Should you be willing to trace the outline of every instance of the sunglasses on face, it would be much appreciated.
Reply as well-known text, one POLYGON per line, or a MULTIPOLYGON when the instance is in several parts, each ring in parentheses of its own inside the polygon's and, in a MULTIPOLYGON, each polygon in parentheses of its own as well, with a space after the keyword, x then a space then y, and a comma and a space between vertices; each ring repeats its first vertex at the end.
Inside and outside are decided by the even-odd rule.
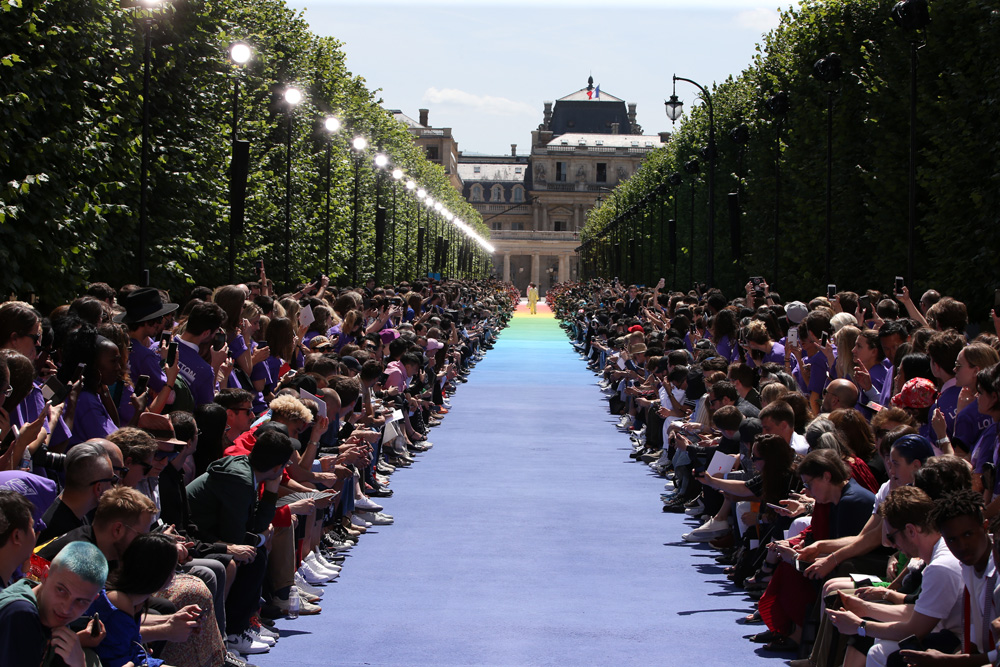
POLYGON ((116 475, 120 478, 124 478, 129 472, 129 468, 124 466, 113 466, 113 470, 116 475))
POLYGON ((171 462, 180 453, 176 450, 168 451, 157 450, 154 455, 154 459, 158 461, 166 460, 171 462))
POLYGON ((103 483, 109 483, 116 486, 120 480, 117 474, 109 478, 104 478, 92 481, 89 486, 97 485, 103 483))

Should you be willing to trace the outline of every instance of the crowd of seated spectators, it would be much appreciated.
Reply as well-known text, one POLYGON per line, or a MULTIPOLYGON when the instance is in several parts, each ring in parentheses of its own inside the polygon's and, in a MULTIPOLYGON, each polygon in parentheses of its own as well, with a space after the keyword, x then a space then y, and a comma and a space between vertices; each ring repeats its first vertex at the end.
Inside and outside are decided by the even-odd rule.
POLYGON ((621 430, 632 439, 632 458, 666 479, 662 512, 685 514, 695 522, 678 543, 708 544, 733 585, 744 589, 751 605, 735 622, 760 628, 745 637, 766 654, 796 654, 792 666, 998 665, 1000 594, 993 535, 1000 524, 1000 481, 997 477, 1000 406, 1000 318, 990 312, 991 331, 975 331, 963 302, 928 289, 916 303, 900 279, 890 293, 838 291, 832 284, 826 294, 807 301, 783 301, 762 278, 752 278, 737 299, 729 298, 717 289, 665 292, 663 281, 651 289, 601 280, 557 285, 546 295, 575 346, 595 374, 621 430))
POLYGON ((333 289, 326 277, 279 296, 261 268, 258 281, 193 290, 185 302, 175 304, 163 290, 129 285, 117 290, 101 282, 90 285, 84 295, 45 314, 29 303, 11 299, 0 308, 0 665, 213 667, 248 664, 245 657, 271 650, 279 639, 274 619, 321 613, 324 594, 346 564, 345 555, 371 526, 394 523, 379 502, 392 495, 390 476, 431 448, 428 431, 447 417, 451 397, 506 326, 518 296, 511 286, 495 281, 429 280, 379 287, 370 279, 363 288, 333 289))

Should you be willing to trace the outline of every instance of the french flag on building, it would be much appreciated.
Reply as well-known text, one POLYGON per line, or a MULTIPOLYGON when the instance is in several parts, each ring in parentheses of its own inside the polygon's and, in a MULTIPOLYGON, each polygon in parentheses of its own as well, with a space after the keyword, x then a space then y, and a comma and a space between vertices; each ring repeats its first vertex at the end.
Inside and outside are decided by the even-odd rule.
POLYGON ((599 99, 600 97, 600 88, 599 83, 594 90, 593 99, 599 99))

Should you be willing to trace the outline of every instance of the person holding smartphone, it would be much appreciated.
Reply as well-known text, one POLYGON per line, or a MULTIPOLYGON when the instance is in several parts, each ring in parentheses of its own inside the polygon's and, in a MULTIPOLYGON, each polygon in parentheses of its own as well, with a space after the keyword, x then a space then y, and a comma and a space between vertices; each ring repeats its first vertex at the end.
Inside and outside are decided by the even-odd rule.
POLYGON ((149 377, 148 386, 155 393, 160 393, 170 383, 162 363, 165 357, 169 341, 160 338, 166 316, 174 312, 179 308, 178 304, 164 303, 158 289, 143 288, 134 291, 124 298, 123 304, 125 311, 115 316, 113 321, 127 326, 130 342, 128 361, 130 377, 135 378, 145 375, 149 377))
POLYGON ((184 333, 174 339, 178 344, 178 361, 180 368, 180 374, 191 393, 195 406, 212 402, 218 389, 217 377, 219 370, 228 357, 228 346, 224 344, 221 349, 213 349, 211 343, 216 333, 221 331, 226 319, 226 313, 218 304, 211 302, 202 302, 196 304, 190 311, 184 333))
POLYGON ((119 414, 108 387, 119 379, 121 367, 121 354, 118 346, 112 341, 98 334, 97 330, 90 326, 84 326, 69 335, 62 351, 63 364, 57 376, 62 383, 68 386, 81 381, 81 389, 76 400, 72 423, 72 432, 66 447, 95 438, 102 438, 119 428, 119 414))

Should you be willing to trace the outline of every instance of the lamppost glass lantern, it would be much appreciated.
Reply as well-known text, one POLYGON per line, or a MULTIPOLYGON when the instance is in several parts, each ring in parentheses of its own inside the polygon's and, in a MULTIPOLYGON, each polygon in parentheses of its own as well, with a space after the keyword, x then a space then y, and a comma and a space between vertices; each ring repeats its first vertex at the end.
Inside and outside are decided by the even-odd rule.
POLYGON ((241 66, 246 64, 252 58, 252 50, 250 46, 243 42, 235 42, 230 47, 229 52, 230 58, 234 64, 241 66))

